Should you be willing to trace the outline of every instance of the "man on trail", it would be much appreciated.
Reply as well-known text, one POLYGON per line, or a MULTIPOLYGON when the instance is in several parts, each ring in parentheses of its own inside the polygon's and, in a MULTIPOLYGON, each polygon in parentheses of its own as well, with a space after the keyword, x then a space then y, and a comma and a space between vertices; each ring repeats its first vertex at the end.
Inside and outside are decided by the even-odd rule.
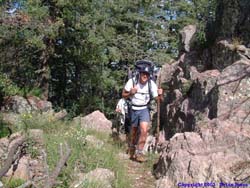
POLYGON ((124 88, 122 93, 122 97, 126 98, 130 98, 132 104, 131 115, 131 135, 130 146, 129 150, 130 158, 139 162, 145 162, 146 160, 143 154, 143 150, 147 137, 148 127, 150 120, 150 114, 148 106, 151 96, 156 99, 159 97, 161 98, 163 91, 162 89, 158 89, 156 83, 150 79, 150 67, 144 66, 139 69, 139 77, 137 82, 134 80, 137 78, 132 78, 128 80, 124 88), (139 128, 140 134, 137 134, 139 128), (137 135, 139 135, 139 139, 137 139, 137 135), (149 85, 147 85, 150 84, 150 88, 149 85))

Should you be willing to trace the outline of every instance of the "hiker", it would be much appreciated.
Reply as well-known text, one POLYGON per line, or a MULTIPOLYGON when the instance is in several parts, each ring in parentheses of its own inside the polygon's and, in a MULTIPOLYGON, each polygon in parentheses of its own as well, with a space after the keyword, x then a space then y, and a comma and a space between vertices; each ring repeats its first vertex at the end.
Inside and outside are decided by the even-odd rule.
POLYGON ((145 162, 146 160, 143 153, 143 149, 147 138, 148 127, 150 120, 150 115, 148 105, 150 101, 150 94, 154 98, 160 97, 162 100, 162 95, 163 91, 162 89, 158 89, 156 83, 150 79, 150 73, 151 71, 149 66, 143 66, 138 70, 139 72, 137 84, 135 81, 135 77, 128 80, 124 88, 122 93, 122 97, 126 98, 130 98, 132 104, 131 115, 131 135, 129 152, 130 156, 130 159, 135 160, 139 162, 145 162), (140 133, 137 140, 138 130, 140 133), (149 86, 150 83, 150 88, 149 86))

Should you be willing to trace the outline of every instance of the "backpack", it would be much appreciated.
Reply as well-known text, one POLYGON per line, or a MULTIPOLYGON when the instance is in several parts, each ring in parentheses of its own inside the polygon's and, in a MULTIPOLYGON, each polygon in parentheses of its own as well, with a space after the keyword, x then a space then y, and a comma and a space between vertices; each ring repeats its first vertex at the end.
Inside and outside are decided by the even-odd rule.
POLYGON ((150 108, 150 102, 151 102, 153 98, 151 88, 151 81, 156 82, 158 74, 160 70, 160 66, 155 65, 153 62, 146 60, 139 60, 134 63, 134 68, 133 70, 129 69, 128 72, 128 79, 132 78, 133 82, 133 85, 135 85, 137 84, 139 80, 140 70, 145 70, 143 69, 147 68, 150 75, 150 77, 148 81, 148 89, 150 98, 149 103, 149 110, 150 108))
POLYGON ((134 66, 134 70, 129 72, 128 75, 128 79, 132 78, 135 78, 135 80, 133 79, 133 85, 135 85, 137 84, 139 80, 140 70, 145 69, 146 66, 149 70, 148 73, 149 71, 150 76, 148 84, 149 88, 150 98, 151 101, 152 99, 151 85, 151 81, 152 81, 156 82, 158 74, 160 70, 160 66, 155 65, 153 62, 146 60, 138 60, 140 61, 136 61, 134 66))
POLYGON ((152 81, 156 82, 157 76, 160 69, 160 66, 155 65, 153 62, 146 60, 140 60, 135 62, 134 68, 131 72, 131 69, 128 70, 128 79, 135 77, 136 79, 136 83, 137 83, 139 78, 139 74, 140 70, 146 67, 150 68, 149 69, 150 76, 150 80, 154 80, 152 81))

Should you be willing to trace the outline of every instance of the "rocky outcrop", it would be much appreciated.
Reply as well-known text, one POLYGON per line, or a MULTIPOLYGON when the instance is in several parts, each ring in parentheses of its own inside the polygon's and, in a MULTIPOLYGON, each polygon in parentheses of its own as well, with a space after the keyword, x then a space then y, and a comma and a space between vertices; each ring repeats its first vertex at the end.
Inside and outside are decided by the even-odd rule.
MULTIPOLYGON (((192 48, 192 40, 190 44, 186 43, 178 60, 169 66, 168 76, 163 77, 162 84, 167 86, 167 90, 164 103, 161 107, 162 111, 161 121, 166 141, 162 145, 162 152, 159 160, 154 169, 155 176, 158 178, 157 185, 158 188, 178 187, 179 183, 189 184, 210 182, 215 184, 215 187, 220 187, 220 183, 245 183, 250 175, 250 153, 248 148, 250 135, 250 57, 250 49, 246 46, 250 40, 247 41, 247 36, 240 32, 237 24, 241 23, 243 14, 248 17, 249 13, 243 11, 245 2, 248 8, 250 4, 243 0, 231 3, 224 4, 228 0, 223 0, 218 4, 223 4, 225 9, 222 16, 219 20, 222 24, 215 44, 211 48, 197 51, 192 48), (246 39, 243 43, 233 40, 232 36, 246 39), (224 14, 229 12, 233 10, 229 19, 224 14), (235 6, 240 9, 235 10, 235 6)), ((192 39, 192 35, 182 33, 183 36, 188 36, 192 39)), ((182 32, 190 32, 187 29, 182 32)))
POLYGON ((167 73, 163 72, 163 75, 167 74, 168 76, 163 77, 162 83, 167 86, 167 91, 164 104, 162 106, 162 114, 164 114, 161 118, 166 133, 166 138, 170 138, 175 132, 194 131, 197 122, 203 119, 210 119, 217 118, 228 119, 242 126, 250 124, 250 117, 249 113, 250 99, 249 100, 250 86, 250 59, 248 59, 249 49, 242 45, 238 45, 234 46, 227 41, 219 41, 214 47, 217 51, 216 55, 212 58, 213 60, 209 62, 212 69, 206 69, 207 65, 201 66, 202 59, 197 60, 197 52, 193 51, 183 53, 177 62, 168 65, 169 71, 167 73), (225 54, 229 54, 231 58, 227 58, 225 54), (224 54, 224 51, 229 52, 224 54))
POLYGON ((250 133, 250 128, 249 126, 242 128, 237 124, 230 121, 221 121, 216 119, 201 122, 196 126, 200 127, 198 132, 188 132, 175 134, 164 146, 159 160, 154 172, 157 178, 160 178, 157 182, 159 188, 168 188, 177 187, 178 183, 200 183, 211 182, 217 185, 214 187, 219 187, 219 183, 229 183, 236 182, 241 183, 249 177, 250 173, 250 154, 248 146, 250 143, 249 137, 250 133))

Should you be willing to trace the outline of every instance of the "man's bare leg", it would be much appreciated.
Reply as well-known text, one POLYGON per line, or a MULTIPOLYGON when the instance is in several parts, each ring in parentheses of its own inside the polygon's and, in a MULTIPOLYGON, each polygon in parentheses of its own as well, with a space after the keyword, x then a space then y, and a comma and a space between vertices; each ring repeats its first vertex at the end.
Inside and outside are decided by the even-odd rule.
POLYGON ((141 122, 140 125, 140 135, 138 143, 136 160, 140 162, 143 162, 147 160, 143 157, 143 150, 147 137, 148 129, 147 131, 148 127, 148 122, 141 122))
POLYGON ((131 128, 131 132, 130 143, 129 150, 130 158, 133 159, 134 157, 136 147, 135 149, 135 147, 137 139, 137 129, 139 128, 135 127, 132 126, 131 128))

